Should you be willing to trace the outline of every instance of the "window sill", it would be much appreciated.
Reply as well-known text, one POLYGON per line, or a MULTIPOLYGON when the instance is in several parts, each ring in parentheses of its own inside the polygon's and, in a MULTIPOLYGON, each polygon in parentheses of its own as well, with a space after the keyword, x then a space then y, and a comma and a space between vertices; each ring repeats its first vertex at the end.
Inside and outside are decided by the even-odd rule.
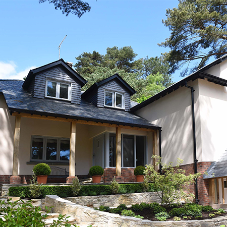
POLYGON ((57 161, 55 162, 40 160, 42 161, 30 161, 25 163, 28 165, 35 165, 39 163, 47 163, 49 165, 64 165, 68 166, 69 164, 69 162, 65 161, 67 162, 62 162, 58 161, 57 163, 57 161))

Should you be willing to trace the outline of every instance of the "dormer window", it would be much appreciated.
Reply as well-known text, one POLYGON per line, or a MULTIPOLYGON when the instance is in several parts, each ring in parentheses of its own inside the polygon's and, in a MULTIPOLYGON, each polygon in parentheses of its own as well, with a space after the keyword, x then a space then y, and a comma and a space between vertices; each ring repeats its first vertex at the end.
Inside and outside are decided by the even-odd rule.
POLYGON ((105 91, 105 94, 104 105, 108 107, 112 107, 117 108, 124 109, 124 95, 120 93, 116 92, 109 91, 105 91))
POLYGON ((66 83, 64 82, 60 82, 47 80, 46 83, 46 97, 59 99, 68 100, 70 101, 71 99, 71 84, 66 83))

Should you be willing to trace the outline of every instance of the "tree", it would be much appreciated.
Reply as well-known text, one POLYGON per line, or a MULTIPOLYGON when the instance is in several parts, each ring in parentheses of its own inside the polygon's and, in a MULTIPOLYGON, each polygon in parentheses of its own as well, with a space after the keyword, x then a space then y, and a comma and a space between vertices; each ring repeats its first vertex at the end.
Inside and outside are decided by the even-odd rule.
MULTIPOLYGON (((170 72, 171 73, 180 68, 184 63, 191 63, 191 61, 195 62, 195 66, 191 69, 194 70, 199 69, 205 65, 209 58, 213 56, 217 58, 227 53, 227 0, 179 0, 178 8, 168 9, 166 10, 167 19, 163 21, 164 25, 170 29, 171 33, 170 37, 164 42, 160 44, 161 46, 168 47, 172 50, 164 55, 166 59, 170 64, 171 69, 170 72)), ((184 73, 187 73, 189 67, 187 67, 184 73)))
POLYGON ((89 12, 91 8, 87 2, 84 2, 80 0, 39 0, 39 3, 43 3, 47 1, 50 3, 53 3, 55 7, 55 9, 59 9, 63 11, 61 12, 67 16, 71 13, 79 17, 80 18, 85 12, 89 12))

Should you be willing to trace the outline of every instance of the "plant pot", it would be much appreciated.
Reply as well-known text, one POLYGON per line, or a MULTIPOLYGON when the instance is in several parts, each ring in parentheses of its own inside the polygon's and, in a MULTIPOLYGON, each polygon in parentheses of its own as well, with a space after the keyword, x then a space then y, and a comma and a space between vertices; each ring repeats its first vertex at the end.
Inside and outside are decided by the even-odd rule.
POLYGON ((143 182, 144 180, 144 175, 136 175, 136 182, 143 182))
POLYGON ((92 176, 92 182, 95 183, 100 183, 101 181, 101 175, 94 175, 96 176, 92 176))
POLYGON ((49 176, 45 175, 40 175, 38 176, 37 177, 37 182, 40 184, 46 184, 47 182, 47 177, 49 176))

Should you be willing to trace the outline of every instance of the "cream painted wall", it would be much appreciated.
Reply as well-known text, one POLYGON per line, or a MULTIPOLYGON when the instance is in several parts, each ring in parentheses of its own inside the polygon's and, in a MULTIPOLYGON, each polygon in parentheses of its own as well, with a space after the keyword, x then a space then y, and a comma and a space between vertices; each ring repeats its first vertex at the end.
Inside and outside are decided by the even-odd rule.
MULTIPOLYGON (((136 112, 140 116, 144 118, 157 125, 162 127, 162 152, 163 162, 167 163, 171 162, 175 165, 178 157, 184 160, 184 164, 189 164, 194 162, 193 155, 193 139, 192 126, 191 103, 191 90, 185 87, 183 87, 169 94, 146 106, 136 112)), ((195 98, 195 111, 196 125, 197 147, 197 158, 200 162, 202 158, 201 151, 201 133, 200 120, 199 101, 198 96, 199 92, 198 81, 194 81, 193 83, 189 83, 187 84, 193 86, 195 90, 194 94, 195 98)))
POLYGON ((13 150, 13 139, 15 123, 15 117, 12 117, 9 113, 7 109, 7 106, 4 98, 3 95, 0 95, 0 158, 1 162, 0 169, 0 175, 10 175, 12 174, 12 170, 13 150))
POLYGON ((202 161, 216 161, 219 157, 227 148, 227 138, 226 134, 227 124, 227 88, 223 86, 217 85, 204 80, 199 80, 199 95, 201 118, 202 152, 202 161))
POLYGON ((221 63, 216 65, 205 71, 207 73, 215 76, 220 77, 227 80, 227 60, 226 60, 222 62, 221 63))

